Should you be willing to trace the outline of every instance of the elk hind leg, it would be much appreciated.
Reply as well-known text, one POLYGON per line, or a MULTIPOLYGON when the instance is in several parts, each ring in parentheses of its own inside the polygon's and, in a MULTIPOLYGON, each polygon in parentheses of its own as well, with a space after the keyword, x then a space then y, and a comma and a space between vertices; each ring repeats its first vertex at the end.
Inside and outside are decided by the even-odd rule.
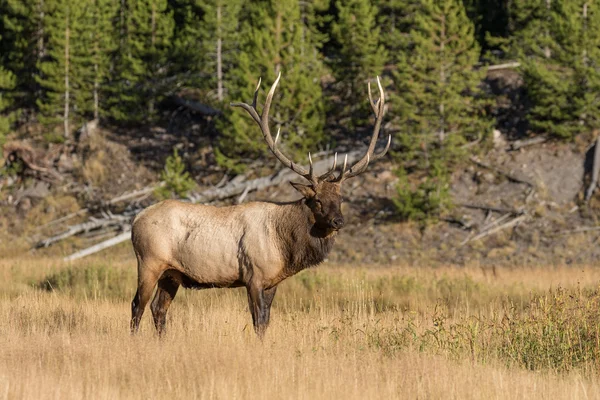
POLYGON ((131 333, 134 334, 139 330, 139 325, 146 306, 149 301, 158 280, 159 273, 138 262, 138 287, 131 306, 132 312, 132 316, 130 325, 131 333))
POLYGON ((276 286, 266 290, 255 286, 251 285, 247 287, 249 306, 252 316, 254 328, 259 337, 262 339, 270 321, 270 310, 276 291, 276 286))
POLYGON ((179 288, 180 284, 168 276, 164 276, 158 280, 158 288, 151 305, 151 309, 156 329, 159 336, 162 336, 165 330, 166 318, 167 311, 179 288))

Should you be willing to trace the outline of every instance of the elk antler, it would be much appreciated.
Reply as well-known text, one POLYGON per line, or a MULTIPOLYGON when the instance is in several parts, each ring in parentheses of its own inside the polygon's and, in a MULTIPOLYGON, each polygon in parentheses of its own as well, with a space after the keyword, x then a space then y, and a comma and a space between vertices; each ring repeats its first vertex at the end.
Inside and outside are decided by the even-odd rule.
MULTIPOLYGON (((254 93, 252 104, 238 102, 229 104, 235 107, 241 107, 246 110, 259 126, 270 150, 281 163, 309 181, 316 186, 321 182, 332 177, 337 165, 337 153, 335 153, 332 169, 317 177, 314 173, 311 154, 309 152, 309 171, 307 172, 302 166, 295 163, 285 156, 277 147, 277 143, 279 138, 280 130, 278 129, 275 139, 272 138, 269 126, 269 111, 274 93, 282 74, 280 72, 277 78, 271 87, 267 95, 262 113, 259 115, 256 105, 261 82, 260 77, 254 93)), ((369 100, 376 117, 375 126, 367 152, 363 158, 356 163, 347 171, 347 163, 348 155, 345 156, 343 167, 338 177, 331 180, 333 182, 342 182, 347 179, 358 175, 365 171, 370 161, 376 160, 384 156, 390 147, 391 139, 391 135, 389 135, 387 144, 384 150, 377 154, 373 155, 378 136, 380 130, 384 112, 384 93, 378 76, 377 81, 380 94, 380 98, 374 103, 371 92, 370 81, 368 84, 369 100)))
POLYGON ((377 154, 374 154, 374 150, 376 145, 384 113, 385 98, 383 89, 381 85, 379 77, 377 77, 377 81, 380 97, 376 102, 373 101, 370 82, 368 84, 368 94, 370 103, 376 118, 374 129, 366 154, 347 171, 346 170, 346 165, 347 155, 342 170, 339 175, 335 180, 337 182, 342 182, 347 179, 354 177, 364 172, 367 168, 370 162, 382 158, 387 152, 391 143, 391 135, 388 136, 387 144, 383 151, 377 154))
POLYGON ((231 106, 237 107, 241 107, 247 111, 257 123, 261 129, 263 136, 268 146, 271 151, 281 163, 309 181, 316 186, 325 177, 331 175, 335 166, 335 160, 333 169, 320 177, 315 176, 313 168, 312 158, 309 152, 309 161, 310 165, 308 173, 302 166, 295 163, 285 156, 277 147, 277 143, 280 133, 279 128, 274 141, 270 132, 269 123, 269 111, 274 93, 281 77, 281 71, 268 93, 265 102, 263 110, 260 117, 256 108, 257 98, 261 82, 260 78, 255 91, 252 104, 242 103, 231 103, 231 106))

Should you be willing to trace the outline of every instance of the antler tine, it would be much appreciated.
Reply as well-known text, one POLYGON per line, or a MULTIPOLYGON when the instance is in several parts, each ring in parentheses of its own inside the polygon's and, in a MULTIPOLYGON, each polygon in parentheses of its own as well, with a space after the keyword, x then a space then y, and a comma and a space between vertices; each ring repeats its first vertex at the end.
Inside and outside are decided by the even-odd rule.
POLYGON ((336 179, 333 180, 333 182, 341 182, 345 179, 347 179, 346 175, 347 171, 347 166, 348 154, 346 154, 344 159, 344 163, 341 171, 339 175, 336 179))
POLYGON ((368 96, 370 104, 376 117, 378 116, 378 106, 379 100, 376 102, 373 101, 371 87, 371 83, 369 80, 368 85, 368 96))
POLYGON ((275 141, 272 137, 269 126, 269 111, 276 88, 281 78, 281 72, 279 72, 278 77, 272 85, 267 95, 261 115, 259 116, 256 106, 259 88, 260 89, 261 80, 260 78, 254 94, 252 105, 240 102, 232 103, 229 105, 236 107, 241 107, 246 110, 257 123, 261 129, 263 137, 271 151, 281 163, 303 177, 315 184, 318 183, 317 179, 313 176, 312 159, 309 173, 301 166, 296 164, 284 155, 276 146, 280 132, 279 128, 275 141))
POLYGON ((259 89, 262 82, 262 77, 259 77, 259 81, 258 82, 255 90, 252 104, 252 108, 256 109, 257 100, 258 96, 259 89))
POLYGON ((369 100, 376 117, 373 133, 366 154, 357 163, 353 165, 343 179, 347 179, 356 176, 365 171, 370 161, 374 161, 384 156, 388 151, 391 141, 391 135, 389 135, 387 145, 383 151, 374 155, 374 151, 377 141, 384 113, 385 97, 379 76, 378 75, 377 80, 380 98, 375 103, 373 100, 370 87, 370 83, 368 83, 369 95, 369 100))
POLYGON ((337 151, 334 155, 334 160, 331 169, 326 172, 318 177, 319 180, 322 181, 327 179, 332 175, 336 168, 337 164, 337 153, 338 155, 337 151))

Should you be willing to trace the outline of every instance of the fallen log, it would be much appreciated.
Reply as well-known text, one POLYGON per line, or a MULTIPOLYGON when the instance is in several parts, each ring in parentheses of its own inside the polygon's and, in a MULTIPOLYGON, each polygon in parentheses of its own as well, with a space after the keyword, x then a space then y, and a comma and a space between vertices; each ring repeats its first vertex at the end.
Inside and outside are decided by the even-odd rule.
POLYGON ((522 140, 517 140, 509 145, 509 150, 514 151, 518 150, 522 148, 538 144, 545 143, 548 139, 545 137, 536 137, 534 138, 522 140))
POLYGON ((528 215, 524 214, 519 216, 504 224, 495 227, 479 234, 471 238, 468 238, 460 244, 462 246, 472 241, 481 239, 488 236, 500 231, 514 226, 525 220, 528 215))
POLYGON ((130 215, 114 215, 109 218, 103 219, 94 219, 90 221, 72 226, 59 234, 40 241, 35 244, 35 248, 47 247, 53 244, 70 237, 75 236, 75 235, 93 230, 104 228, 116 225, 128 224, 132 216, 130 215))
POLYGON ((95 253, 123 242, 131 238, 131 231, 128 230, 108 240, 102 242, 90 247, 79 251, 68 256, 63 259, 66 261, 71 261, 76 260, 95 253))
MULTIPOLYGON (((297 179, 298 175, 289 169, 285 168, 274 174, 269 176, 247 181, 246 180, 234 182, 234 180, 222 187, 214 187, 199 193, 191 193, 187 199, 194 203, 207 203, 213 201, 222 200, 243 194, 246 190, 249 192, 259 190, 289 182, 294 179, 297 179)), ((324 159, 313 163, 316 174, 321 174, 327 171, 331 167, 332 159, 324 159)), ((365 152, 355 151, 348 153, 348 164, 350 165, 360 158, 365 152)))

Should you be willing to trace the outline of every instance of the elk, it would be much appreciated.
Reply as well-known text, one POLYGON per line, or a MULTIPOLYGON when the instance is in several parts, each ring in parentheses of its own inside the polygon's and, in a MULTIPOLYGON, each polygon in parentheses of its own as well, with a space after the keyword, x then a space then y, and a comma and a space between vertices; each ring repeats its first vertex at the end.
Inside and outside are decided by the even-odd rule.
POLYGON ((279 283, 302 270, 319 264, 326 258, 334 243, 337 232, 345 225, 341 209, 341 186, 344 181, 363 173, 371 162, 384 156, 392 143, 390 135, 384 150, 374 153, 384 113, 384 93, 378 77, 379 99, 374 103, 369 83, 369 100, 376 118, 374 128, 366 154, 348 170, 347 165, 347 154, 340 172, 336 177, 337 153, 330 170, 319 176, 314 173, 312 159, 309 152, 310 165, 308 171, 285 156, 277 146, 279 134, 273 139, 269 126, 269 112, 274 93, 281 77, 280 73, 267 95, 262 113, 258 113, 256 106, 260 83, 256 87, 252 104, 234 102, 230 105, 245 109, 259 126, 270 151, 284 165, 305 179, 307 183, 290 183, 303 196, 300 200, 288 203, 255 202, 225 207, 193 204, 174 200, 167 200, 148 207, 137 215, 132 224, 132 242, 138 264, 138 287, 132 303, 131 333, 137 332, 145 308, 156 286, 157 290, 150 307, 159 337, 164 332, 167 311, 180 286, 197 289, 246 287, 254 330, 262 338, 270 320, 270 309, 279 283))

